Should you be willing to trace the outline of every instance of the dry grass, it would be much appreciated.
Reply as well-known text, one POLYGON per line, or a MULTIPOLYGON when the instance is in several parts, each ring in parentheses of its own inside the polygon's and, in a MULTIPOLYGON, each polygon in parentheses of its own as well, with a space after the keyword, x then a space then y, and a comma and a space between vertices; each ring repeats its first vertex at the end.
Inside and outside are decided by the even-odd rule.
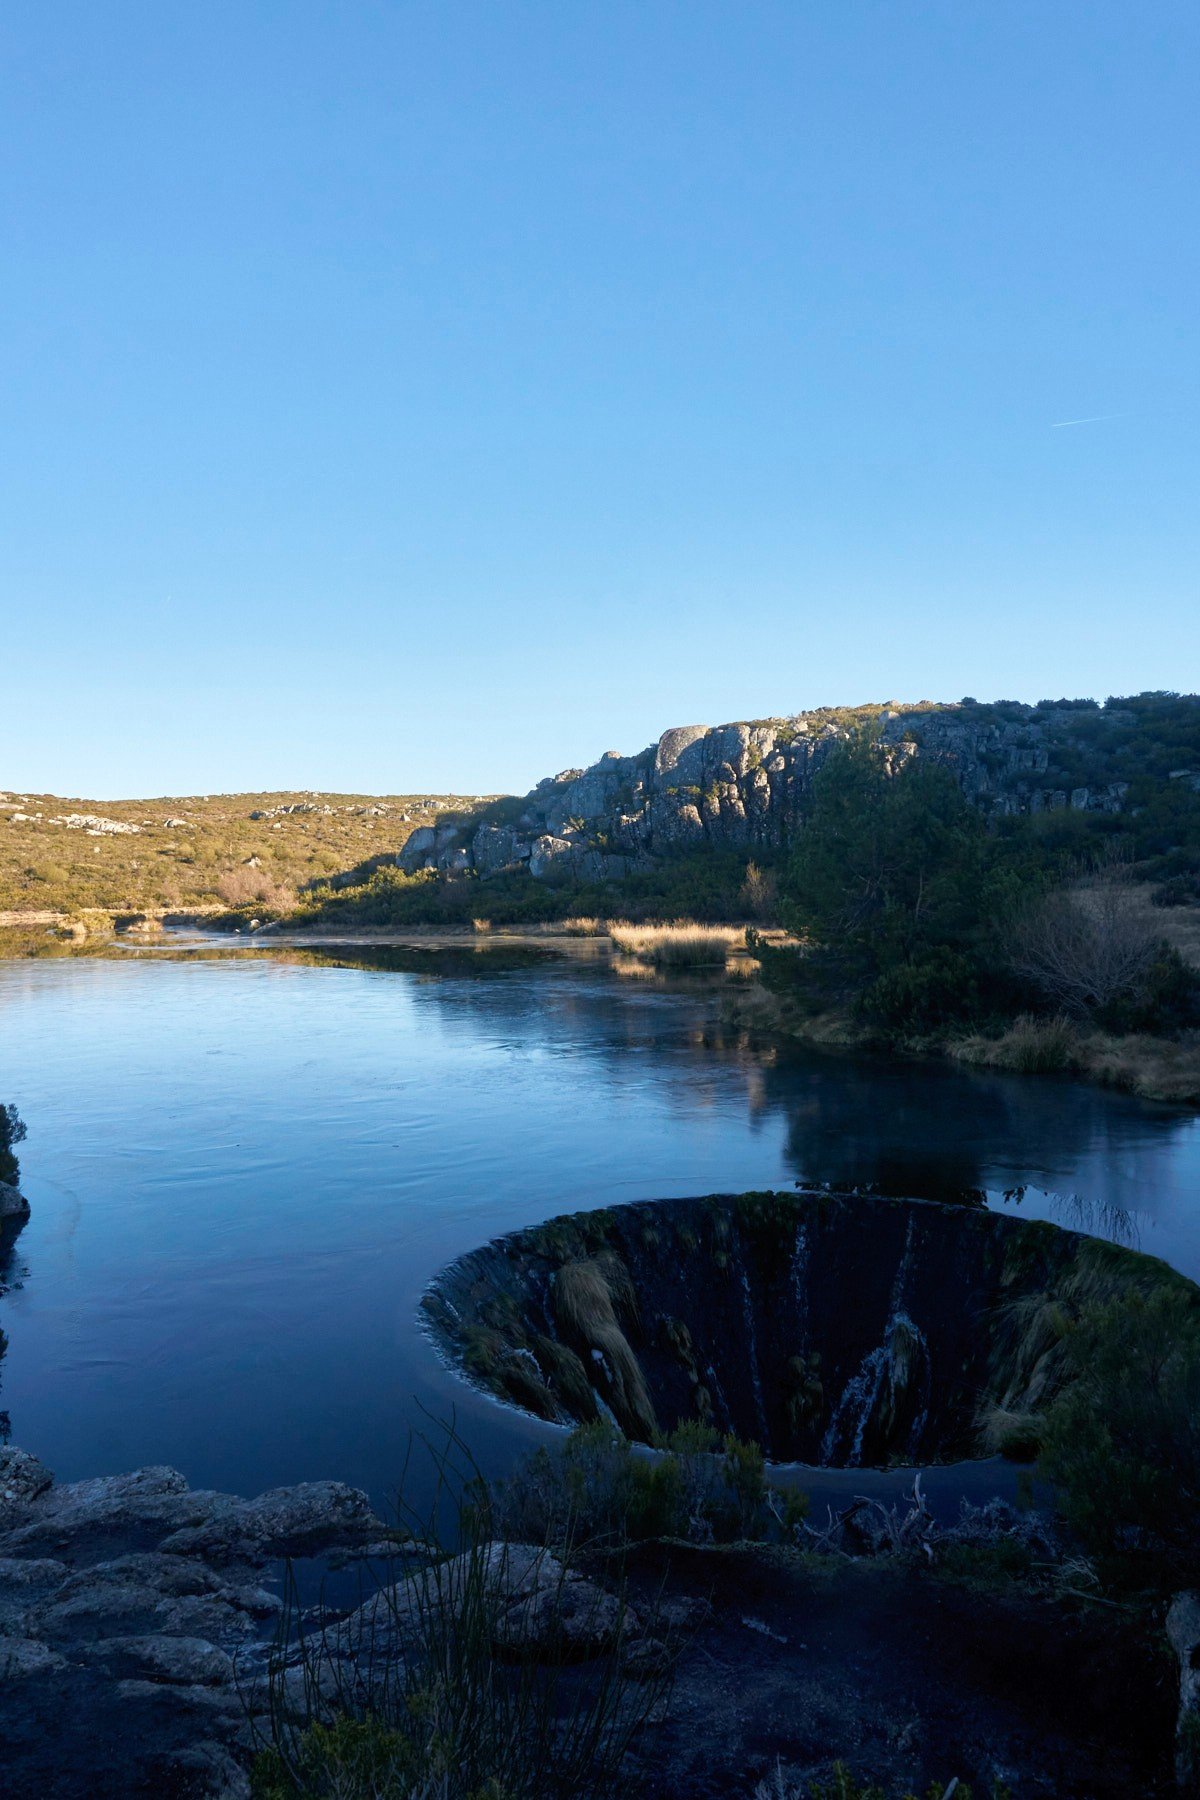
POLYGON ((1149 898, 1153 890, 1151 884, 1138 884, 1130 889, 1140 913, 1158 934, 1193 968, 1200 970, 1200 906, 1156 907, 1149 898))
POLYGON ((1084 1037, 1078 1027, 1061 1016, 1043 1020, 1023 1014, 997 1038, 977 1034, 951 1043, 947 1050, 954 1059, 979 1065, 1033 1074, 1063 1072, 1083 1067, 1084 1037))
POLYGON ((492 924, 489 919, 476 917, 471 919, 471 924, 473 932, 478 935, 485 935, 491 933, 492 929, 492 924))
POLYGON ((662 966, 695 966, 724 965, 730 953, 745 946, 745 927, 700 925, 678 920, 669 923, 640 925, 617 921, 609 925, 608 932, 616 948, 625 955, 662 966))
POLYGON ((1193 1032, 1174 1040, 1138 1035, 1117 1037, 1096 1033, 1088 1040, 1086 1069, 1093 1079, 1136 1093, 1146 1098, 1177 1103, 1200 1104, 1200 1033, 1193 1032))
POLYGON ((1174 1040, 1142 1034, 1120 1036, 1080 1028, 1061 1018, 1039 1020, 1024 1015, 997 1038, 976 1034, 947 1044, 948 1055, 957 1060, 985 1067, 1035 1074, 1073 1072, 1149 1099, 1184 1104, 1200 1104, 1200 1033, 1188 1033, 1174 1040))
POLYGON ((604 921, 597 917, 589 916, 576 916, 562 920, 561 930, 568 935, 584 937, 601 937, 607 934, 607 927, 604 921))

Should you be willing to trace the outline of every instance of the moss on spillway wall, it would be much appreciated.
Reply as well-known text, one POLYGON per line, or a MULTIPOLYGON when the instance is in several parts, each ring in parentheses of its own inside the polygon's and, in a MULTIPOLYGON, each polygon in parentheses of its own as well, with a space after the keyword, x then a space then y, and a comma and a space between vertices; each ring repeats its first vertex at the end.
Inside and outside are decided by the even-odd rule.
POLYGON ((1195 1288, 1161 1262, 1049 1224, 1000 1216, 978 1207, 817 1190, 647 1202, 563 1217, 500 1239, 459 1259, 440 1274, 422 1301, 435 1339, 477 1384, 544 1418, 572 1423, 610 1414, 630 1437, 647 1443, 691 1419, 759 1442, 771 1458, 837 1466, 956 1460, 995 1446, 997 1428, 1016 1430, 1059 1390, 1064 1332, 1084 1305, 1166 1283, 1195 1288))

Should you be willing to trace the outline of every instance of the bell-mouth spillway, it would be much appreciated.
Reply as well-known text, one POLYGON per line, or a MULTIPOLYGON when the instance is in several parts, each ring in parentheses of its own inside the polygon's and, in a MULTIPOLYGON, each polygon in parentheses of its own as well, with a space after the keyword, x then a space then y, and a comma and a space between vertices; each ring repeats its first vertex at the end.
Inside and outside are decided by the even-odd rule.
POLYGON ((1085 1304, 1166 1282, 1194 1286, 1156 1259, 1054 1225, 997 1215, 984 1207, 816 1189, 640 1202, 562 1217, 499 1239, 452 1262, 434 1281, 422 1301, 434 1338, 471 1381, 544 1419, 577 1424, 608 1416, 633 1440, 653 1444, 681 1424, 693 1421, 758 1442, 771 1460, 836 1467, 947 1462, 990 1453, 1052 1398, 1060 1385, 1064 1326, 1085 1304))

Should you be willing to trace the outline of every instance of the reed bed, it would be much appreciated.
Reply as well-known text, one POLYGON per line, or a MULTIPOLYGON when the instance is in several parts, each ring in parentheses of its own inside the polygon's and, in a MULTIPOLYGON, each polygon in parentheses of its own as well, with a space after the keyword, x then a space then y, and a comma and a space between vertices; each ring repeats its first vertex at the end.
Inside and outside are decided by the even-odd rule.
POLYGON ((567 935, 585 937, 601 937, 607 934, 607 926, 602 919, 592 916, 576 916, 563 919, 561 929, 567 935))
POLYGON ((741 926, 700 925, 681 920, 660 924, 638 924, 616 921, 609 924, 608 933, 618 951, 639 961, 664 966, 695 966, 724 965, 730 953, 745 947, 745 928, 741 926))

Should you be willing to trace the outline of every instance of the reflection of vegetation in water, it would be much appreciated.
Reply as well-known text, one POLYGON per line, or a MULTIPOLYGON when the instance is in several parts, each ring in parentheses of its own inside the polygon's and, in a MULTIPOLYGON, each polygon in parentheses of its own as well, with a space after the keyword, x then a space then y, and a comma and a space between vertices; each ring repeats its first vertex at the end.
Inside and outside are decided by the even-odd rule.
POLYGON ((473 943, 420 945, 329 945, 300 948, 274 944, 271 940, 240 936, 224 943, 163 940, 151 945, 114 937, 75 940, 48 929, 0 929, 0 960, 81 958, 108 960, 196 960, 269 959, 299 966, 360 968, 388 972, 421 974, 472 975, 534 967, 560 959, 561 953, 550 945, 473 943))
POLYGON ((330 946, 326 948, 283 951, 274 953, 287 961, 308 966, 356 968, 386 972, 451 976, 497 973, 536 967, 559 960, 559 953, 550 947, 519 944, 507 945, 464 945, 432 946, 330 946))

